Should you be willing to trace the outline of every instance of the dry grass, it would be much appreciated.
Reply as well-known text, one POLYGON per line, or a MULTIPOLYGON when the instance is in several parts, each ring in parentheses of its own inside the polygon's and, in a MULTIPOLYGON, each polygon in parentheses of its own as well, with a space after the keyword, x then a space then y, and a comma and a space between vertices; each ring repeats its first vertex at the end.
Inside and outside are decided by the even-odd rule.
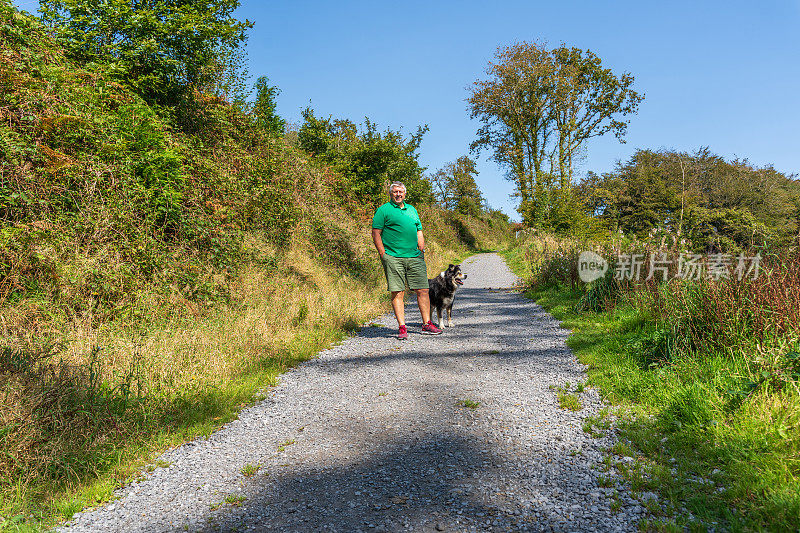
MULTIPOLYGON (((230 396, 240 405, 261 386, 273 385, 275 375, 370 318, 388 309, 378 283, 372 287, 320 264, 310 246, 298 240, 288 251, 280 264, 273 268, 254 265, 245 268, 231 286, 231 304, 199 311, 187 305, 154 306, 149 327, 132 328, 123 324, 100 324, 90 318, 74 320, 65 331, 64 342, 45 353, 30 340, 17 336, 15 349, 8 347, 0 365, 0 418, 4 453, 0 455, 1 489, 5 510, 22 510, 23 503, 10 494, 22 486, 29 504, 46 501, 65 490, 74 490, 78 485, 110 468, 115 448, 139 445, 163 431, 222 416, 225 409, 212 405, 230 396), (232 391, 243 376, 260 376, 261 383, 249 384, 249 391, 232 391)), ((3 324, 18 327, 27 323, 35 326, 43 311, 28 303, 3 312, 3 324)))

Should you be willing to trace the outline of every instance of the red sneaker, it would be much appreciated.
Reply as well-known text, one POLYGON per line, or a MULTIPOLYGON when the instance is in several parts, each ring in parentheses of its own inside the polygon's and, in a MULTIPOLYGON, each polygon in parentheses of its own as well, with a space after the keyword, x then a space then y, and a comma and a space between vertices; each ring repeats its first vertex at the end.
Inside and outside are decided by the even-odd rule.
POLYGON ((422 333, 425 334, 437 335, 443 332, 431 322, 433 321, 429 321, 422 326, 422 333))
POLYGON ((399 332, 397 338, 401 340, 405 340, 408 338, 407 329, 406 325, 400 325, 399 328, 399 332))

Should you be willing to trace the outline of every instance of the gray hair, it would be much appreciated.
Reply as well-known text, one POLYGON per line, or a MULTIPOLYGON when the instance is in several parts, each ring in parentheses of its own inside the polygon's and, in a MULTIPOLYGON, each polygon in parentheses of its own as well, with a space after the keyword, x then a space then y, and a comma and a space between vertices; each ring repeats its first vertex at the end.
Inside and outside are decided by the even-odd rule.
POLYGON ((406 191, 406 187, 402 182, 396 181, 390 184, 387 190, 388 193, 391 198, 392 190, 395 188, 401 188, 405 191, 406 191))

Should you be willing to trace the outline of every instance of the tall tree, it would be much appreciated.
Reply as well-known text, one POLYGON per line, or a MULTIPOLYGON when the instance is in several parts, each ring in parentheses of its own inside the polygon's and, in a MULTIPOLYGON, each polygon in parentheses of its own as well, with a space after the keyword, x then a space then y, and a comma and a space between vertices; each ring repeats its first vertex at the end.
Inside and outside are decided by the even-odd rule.
POLYGON ((461 156, 454 162, 448 163, 430 177, 438 201, 446 209, 460 213, 475 216, 479 215, 485 202, 475 180, 478 173, 475 162, 467 156, 461 156))
POLYGON ((538 223, 565 211, 553 203, 570 197, 576 156, 589 138, 612 132, 622 141, 627 125, 624 117, 635 112, 643 97, 631 88, 634 78, 628 73, 617 76, 602 67, 600 59, 591 52, 563 46, 550 50, 544 44, 523 42, 498 49, 495 58, 486 69, 487 79, 474 82, 468 101, 471 109, 471 118, 478 118, 483 124, 470 148, 477 152, 486 148, 494 149, 493 159, 508 170, 508 176, 516 183, 516 191, 521 200, 519 211, 528 223, 538 223))
POLYGON ((121 70, 122 78, 131 84, 148 101, 162 105, 175 105, 190 91, 209 82, 208 78, 216 70, 212 66, 226 50, 237 49, 246 38, 246 31, 254 25, 249 21, 238 21, 232 14, 239 5, 239 0, 40 0, 40 10, 44 21, 54 27, 63 40, 70 54, 80 61, 113 63, 121 70))
POLYGON ((407 137, 389 127, 381 133, 375 123, 366 118, 362 129, 349 120, 316 117, 312 109, 308 108, 303 111, 304 122, 298 133, 298 140, 302 149, 336 168, 346 178, 346 186, 339 191, 348 198, 356 197, 377 204, 385 202, 387 185, 394 181, 402 181, 408 187, 408 203, 426 203, 434 201, 430 181, 423 176, 425 168, 419 165, 419 149, 422 138, 428 129, 427 125, 418 127, 417 132, 407 137))
POLYGON ((622 143, 627 129, 628 121, 623 118, 637 112, 639 103, 645 98, 631 88, 635 78, 627 72, 617 76, 609 69, 603 68, 599 57, 589 50, 584 51, 562 45, 551 52, 556 67, 554 95, 550 100, 558 136, 557 152, 558 172, 562 188, 573 182, 575 155, 588 139, 611 132, 622 143))
POLYGON ((508 47, 497 49, 495 61, 490 62, 486 70, 489 79, 475 81, 468 101, 471 107, 471 118, 477 118, 484 124, 477 132, 477 138, 471 145, 472 150, 478 152, 486 147, 494 149, 493 158, 501 167, 508 169, 508 175, 516 184, 516 188, 521 200, 520 211, 527 211, 536 181, 542 179, 543 168, 547 160, 547 152, 553 125, 550 100, 553 94, 553 81, 554 67, 550 55, 542 45, 524 42, 508 47))

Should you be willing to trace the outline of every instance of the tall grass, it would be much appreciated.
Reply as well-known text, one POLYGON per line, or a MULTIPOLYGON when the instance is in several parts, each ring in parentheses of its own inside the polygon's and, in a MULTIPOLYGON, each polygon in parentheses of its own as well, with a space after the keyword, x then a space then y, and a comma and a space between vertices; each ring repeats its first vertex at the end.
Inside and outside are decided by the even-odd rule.
MULTIPOLYGON (((590 369, 590 384, 600 387, 607 398, 630 413, 622 422, 623 438, 634 442, 645 477, 630 475, 629 480, 641 490, 659 490, 669 512, 642 526, 646 528, 677 527, 697 529, 793 530, 800 521, 800 323, 800 258, 796 249, 767 253, 761 262, 762 274, 756 279, 732 277, 723 279, 617 282, 610 275, 586 286, 573 284, 568 274, 553 280, 529 262, 533 257, 541 266, 553 261, 560 264, 559 272, 569 272, 568 262, 587 244, 559 240, 559 247, 547 244, 551 254, 524 253, 533 247, 530 242, 514 252, 516 269, 527 276, 533 289, 532 295, 575 331, 568 342, 590 369), (605 298, 612 303, 596 305, 605 298)), ((631 244, 617 242, 610 246, 611 254, 631 244)), ((608 243, 595 245, 596 249, 610 247, 608 243)))

